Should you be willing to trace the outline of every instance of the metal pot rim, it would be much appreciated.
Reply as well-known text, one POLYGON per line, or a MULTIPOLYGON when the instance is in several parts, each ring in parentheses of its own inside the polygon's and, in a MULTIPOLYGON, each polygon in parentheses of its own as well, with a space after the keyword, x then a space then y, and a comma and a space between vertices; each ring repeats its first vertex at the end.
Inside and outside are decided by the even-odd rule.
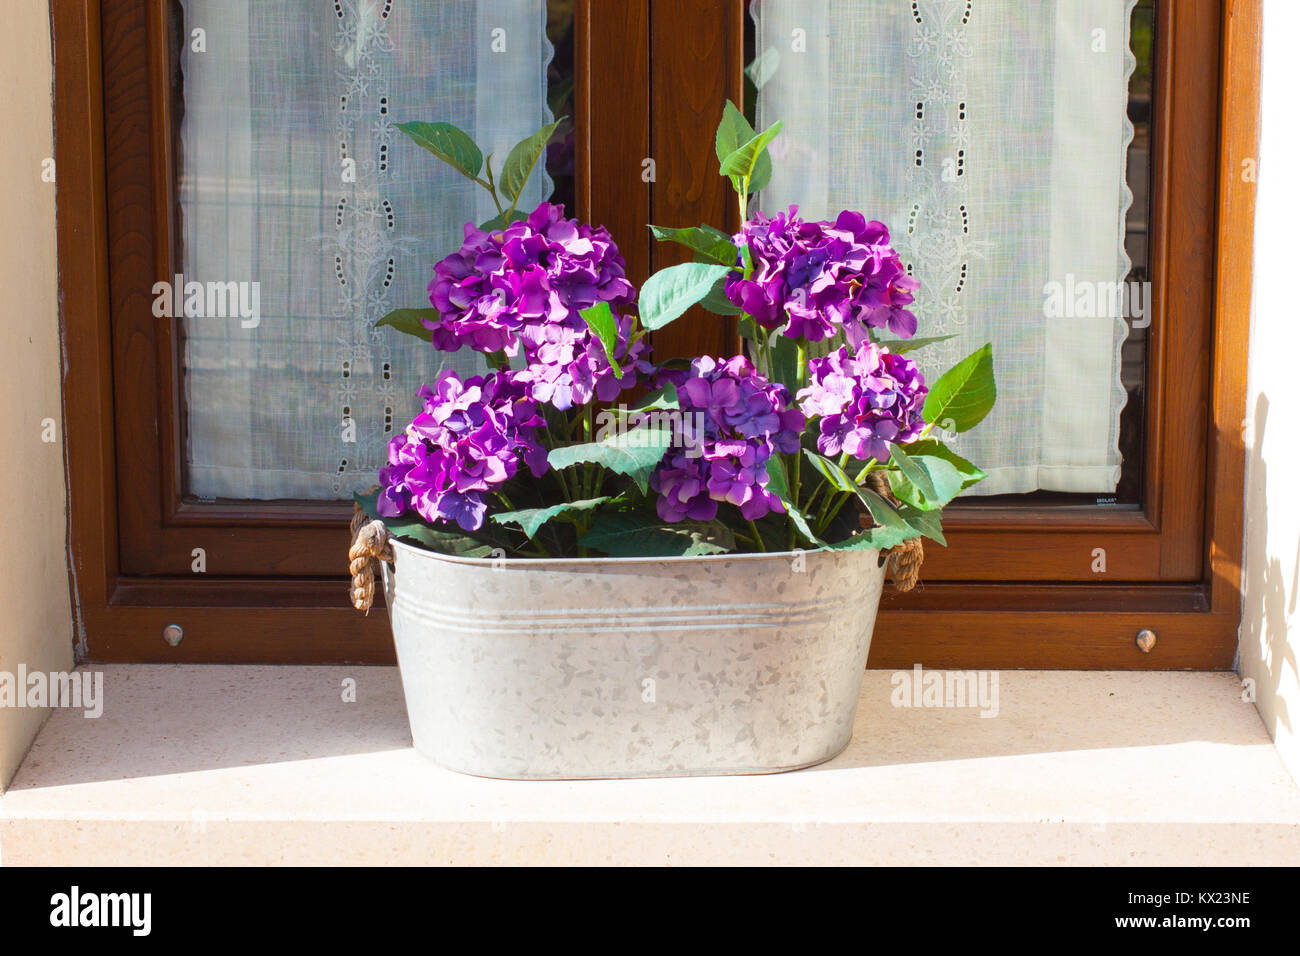
POLYGON ((822 554, 870 555, 879 560, 879 549, 865 549, 857 551, 818 548, 793 551, 715 554, 687 556, 643 557, 536 558, 525 557, 503 558, 482 558, 451 555, 414 545, 396 538, 390 538, 394 550, 407 551, 451 563, 489 567, 498 566, 503 562, 519 567, 555 568, 560 566, 573 567, 588 567, 627 566, 639 564, 684 564, 723 561, 751 561, 792 560, 799 556, 822 554))

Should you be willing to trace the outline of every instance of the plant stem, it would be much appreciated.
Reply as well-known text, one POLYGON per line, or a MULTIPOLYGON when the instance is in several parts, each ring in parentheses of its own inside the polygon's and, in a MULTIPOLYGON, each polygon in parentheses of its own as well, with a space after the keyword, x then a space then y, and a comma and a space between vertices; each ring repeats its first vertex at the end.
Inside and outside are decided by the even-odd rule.
POLYGON ((767 549, 759 531, 752 518, 748 523, 748 524, 752 532, 759 551, 766 553, 767 549))

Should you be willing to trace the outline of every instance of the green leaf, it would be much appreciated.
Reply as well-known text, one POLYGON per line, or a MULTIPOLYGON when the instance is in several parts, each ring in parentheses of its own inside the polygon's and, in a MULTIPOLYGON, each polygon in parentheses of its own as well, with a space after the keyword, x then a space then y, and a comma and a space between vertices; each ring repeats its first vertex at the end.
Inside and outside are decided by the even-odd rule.
POLYGON ((497 550, 505 550, 497 544, 483 537, 469 534, 452 525, 455 530, 443 530, 436 528, 412 512, 396 518, 379 516, 376 507, 378 491, 366 495, 354 494, 354 499, 369 517, 382 520, 390 535, 420 544, 436 552, 467 557, 489 557, 497 550))
POLYGON ((842 541, 828 545, 829 549, 840 550, 889 549, 907 540, 921 536, 923 532, 908 521, 904 515, 889 502, 877 493, 869 489, 859 489, 859 497, 868 508, 876 525, 842 541))
POLYGON ((809 449, 803 449, 803 454, 823 478, 830 482, 833 487, 842 492, 859 494, 862 490, 844 470, 835 462, 809 449))
POLYGON ((742 313, 742 309, 736 305, 726 296, 725 289, 726 275, 717 280, 706 296, 699 303, 701 307, 714 314, 726 316, 733 315, 738 315, 742 313))
POLYGON ((759 329, 752 317, 744 316, 738 321, 738 330, 739 334, 742 338, 755 344, 759 343, 759 329))
POLYGON ((711 263, 736 267, 738 253, 731 236, 709 225, 703 225, 696 227, 670 228, 651 225, 649 227, 655 240, 675 242, 688 248, 711 263))
MULTIPOLYGON (((862 488, 859 492, 859 497, 867 507, 877 527, 887 531, 908 528, 907 524, 895 506, 873 490, 862 488)), ((916 533, 908 536, 915 537, 916 533)))
MULTIPOLYGON (((725 105, 723 115, 715 137, 715 151, 720 164, 724 163, 729 157, 747 143, 755 138, 756 132, 735 104, 728 100, 725 105)), ((771 156, 765 151, 759 154, 752 173, 749 188, 751 193, 759 191, 770 181, 772 170, 771 156)), ((738 193, 741 188, 740 177, 733 175, 730 180, 738 193)))
POLYGON ((808 517, 789 501, 784 502, 790 520, 794 523, 797 532, 806 543, 816 548, 826 547, 826 543, 815 534, 808 517))
POLYGON ((397 124, 398 128, 415 142, 472 180, 477 178, 483 166, 483 154, 470 136, 454 125, 442 122, 433 123, 410 122, 397 124))
POLYGON ((908 339, 886 340, 877 340, 877 344, 887 348, 895 354, 903 354, 921 349, 930 345, 956 338, 956 334, 929 337, 921 337, 908 339))
POLYGON ((629 431, 623 431, 603 441, 555 448, 549 452, 548 459, 550 466, 557 469, 563 469, 579 463, 595 463, 632 479, 644 494, 648 491, 649 477, 666 453, 673 438, 671 430, 664 428, 637 428, 629 431))
POLYGON ((751 180, 750 187, 754 189, 752 181, 760 157, 765 154, 768 145, 781 130, 782 122, 778 121, 762 132, 753 136, 721 161, 720 174, 724 176, 735 176, 751 180))
POLYGON ((913 456, 898 446, 893 446, 890 462, 899 470, 889 474, 895 496, 923 511, 930 511, 948 504, 963 488, 963 476, 953 464, 941 457, 913 456), (899 487, 893 485, 896 474, 901 475, 911 487, 902 489, 908 494, 900 493, 899 487), (919 491, 919 496, 911 493, 919 491))
POLYGON ((390 326, 401 332, 412 335, 426 342, 432 342, 432 331, 424 325, 421 320, 426 319, 437 321, 441 319, 437 309, 427 308, 419 309, 409 308, 395 310, 384 316, 375 323, 376 327, 390 326))
POLYGON ((621 380, 624 375, 615 355, 618 343, 618 330, 617 319, 613 314, 608 302, 602 300, 590 307, 581 311, 580 315, 604 347, 610 365, 616 377, 621 380))
POLYGON ((772 161, 770 154, 766 150, 758 155, 750 178, 749 191, 751 195, 760 191, 770 182, 773 168, 772 161))
POLYGON ((477 227, 486 232, 495 232, 503 229, 512 223, 527 219, 527 214, 517 210, 508 210, 481 224, 477 227))
POLYGON ((931 387, 923 409, 923 417, 927 423, 936 424, 947 431, 964 432, 976 426, 992 409, 996 400, 992 347, 990 342, 961 361, 946 373, 931 387))
POLYGON ((565 117, 561 117, 515 145, 509 154, 500 174, 500 183, 503 193, 513 202, 517 201, 540 156, 544 151, 547 143, 565 117))
POLYGON ((918 531, 905 523, 899 527, 886 529, 878 527, 864 530, 842 541, 824 545, 830 550, 888 550, 905 541, 920 536, 918 531))
POLYGON ((906 445, 906 453, 914 460, 935 458, 943 460, 953 467, 961 476, 962 482, 960 490, 967 490, 987 477, 986 473, 970 462, 952 451, 936 439, 925 439, 906 445))
POLYGON ((597 498, 566 502, 546 508, 526 509, 496 513, 491 516, 492 521, 501 525, 510 524, 518 525, 526 536, 531 540, 542 526, 553 519, 570 517, 577 512, 589 511, 613 499, 609 496, 603 496, 597 498))
POLYGON ((715 136, 715 152, 720 163, 755 136, 756 132, 733 102, 728 99, 725 103, 723 114, 715 136))
POLYGON ((614 512, 597 517, 580 544, 614 557, 657 557, 690 556, 725 553, 734 549, 734 541, 725 527, 715 523, 705 525, 686 523, 668 526, 657 516, 631 512, 614 512))
POLYGON ((783 463, 779 456, 773 455, 767 460, 766 468, 769 479, 767 488, 779 497, 786 509, 789 520, 794 524, 796 530, 805 543, 815 547, 821 547, 825 544, 813 531, 811 522, 791 499, 788 482, 783 463))
POLYGON ((660 410, 680 410, 680 403, 676 388, 671 382, 662 387, 649 393, 628 409, 630 412, 660 410))
POLYGON ((766 470, 769 477, 768 488, 785 502, 790 498, 788 482, 783 463, 780 457, 774 454, 767 459, 766 470))
POLYGON ((638 300, 641 322, 644 328, 652 330, 664 327, 707 296, 718 279, 732 271, 729 266, 700 263, 685 263, 666 268, 650 276, 642 286, 638 300))
POLYGON ((908 524, 922 535, 929 538, 946 547, 946 541, 942 533, 941 512, 937 510, 919 510, 905 505, 899 509, 899 513, 908 524))

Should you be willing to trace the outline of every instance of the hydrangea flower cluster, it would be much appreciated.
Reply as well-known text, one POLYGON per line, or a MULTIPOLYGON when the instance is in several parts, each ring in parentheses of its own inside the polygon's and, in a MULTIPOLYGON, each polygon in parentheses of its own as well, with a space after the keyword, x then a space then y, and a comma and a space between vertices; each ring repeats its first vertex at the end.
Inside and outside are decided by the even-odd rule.
POLYGON ((868 341, 854 352, 843 346, 825 357, 809 361, 810 384, 796 395, 804 414, 810 417, 821 416, 817 446, 822 455, 835 456, 845 452, 862 461, 873 458, 884 465, 891 459, 890 443, 909 443, 918 438, 924 426, 922 411, 928 389, 915 363, 903 356, 868 341))
POLYGON ((752 520, 772 512, 786 513, 780 498, 768 490, 767 462, 774 452, 797 453, 805 421, 799 410, 790 408, 789 393, 783 385, 768 382, 745 356, 737 356, 725 361, 706 357, 695 358, 688 373, 677 375, 677 390, 685 428, 678 429, 674 446, 652 477, 652 486, 659 494, 656 505, 659 516, 670 523, 688 519, 706 521, 715 517, 720 501, 736 505, 745 519, 752 520), (688 425, 696 420, 702 425, 702 434, 688 425))
POLYGON ((453 370, 445 370, 431 387, 426 385, 419 391, 425 405, 404 433, 395 436, 388 445, 388 465, 380 469, 377 507, 380 517, 397 517, 412 509, 428 522, 454 521, 467 532, 481 528, 487 509, 486 496, 515 475, 521 458, 536 477, 547 471, 547 453, 534 434, 544 423, 519 373, 504 371, 462 381, 453 370))
POLYGON ((730 273, 724 286, 727 297, 766 328, 777 329, 789 322, 784 335, 814 342, 830 338, 840 327, 854 348, 869 338, 868 329, 887 329, 901 337, 911 337, 916 332, 917 318, 907 309, 919 284, 906 272, 896 251, 891 247, 888 229, 879 221, 867 221, 862 214, 845 210, 833 222, 801 220, 795 205, 771 218, 759 213, 745 223, 734 238, 738 245, 748 241, 754 267, 748 281, 738 272, 730 273))
POLYGON ((591 333, 579 312, 603 300, 618 316, 635 302, 636 290, 625 277, 625 263, 606 229, 565 218, 563 207, 543 202, 528 217, 498 231, 484 231, 466 223, 462 248, 437 264, 429 289, 430 301, 439 313, 439 320, 426 320, 435 348, 453 352, 464 346, 480 352, 516 356, 522 348, 529 375, 525 380, 533 398, 562 410, 589 403, 594 397, 607 401, 637 383, 637 372, 650 372, 646 341, 630 342, 632 321, 628 315, 619 316, 619 344, 614 353, 625 373, 617 378, 598 339, 591 333))

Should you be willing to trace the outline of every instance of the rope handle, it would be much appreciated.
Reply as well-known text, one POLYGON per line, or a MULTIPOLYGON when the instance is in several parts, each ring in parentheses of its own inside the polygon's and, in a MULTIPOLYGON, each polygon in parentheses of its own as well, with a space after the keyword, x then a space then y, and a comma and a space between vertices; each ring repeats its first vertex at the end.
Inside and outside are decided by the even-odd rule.
POLYGON ((352 542, 349 551, 349 566, 352 577, 350 593, 351 602, 354 607, 368 615, 374 599, 376 577, 381 573, 380 562, 394 563, 394 556, 387 529, 381 520, 370 521, 360 506, 354 504, 354 513, 350 523, 352 542))

